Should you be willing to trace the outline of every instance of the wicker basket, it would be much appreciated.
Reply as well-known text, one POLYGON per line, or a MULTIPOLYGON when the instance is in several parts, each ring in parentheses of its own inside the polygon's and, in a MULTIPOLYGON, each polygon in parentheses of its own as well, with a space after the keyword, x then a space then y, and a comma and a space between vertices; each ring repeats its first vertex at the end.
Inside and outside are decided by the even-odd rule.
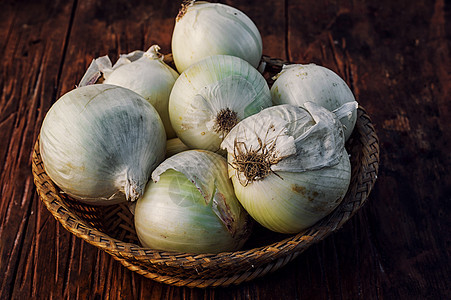
MULTIPOLYGON (((32 160, 32 171, 39 196, 53 216, 70 232, 111 255, 129 269, 156 281, 178 286, 198 287, 223 286, 245 282, 277 270, 291 261, 311 245, 321 240, 338 229, 351 217, 356 213, 365 202, 377 178, 379 158, 379 148, 378 139, 370 119, 363 108, 359 106, 356 126, 352 135, 345 146, 351 156, 352 174, 350 187, 342 203, 329 215, 305 231, 296 235, 284 235, 271 232, 257 225, 252 236, 242 251, 195 255, 187 253, 167 252, 140 247, 134 228, 133 217, 125 205, 101 206, 89 206, 73 200, 61 193, 45 172, 39 151, 39 139, 35 145, 32 160)), ((284 62, 264 56, 263 60, 266 64, 264 75, 271 86, 272 82, 271 77, 279 72, 284 62)), ((167 56, 166 59, 170 62, 172 56, 167 56)))

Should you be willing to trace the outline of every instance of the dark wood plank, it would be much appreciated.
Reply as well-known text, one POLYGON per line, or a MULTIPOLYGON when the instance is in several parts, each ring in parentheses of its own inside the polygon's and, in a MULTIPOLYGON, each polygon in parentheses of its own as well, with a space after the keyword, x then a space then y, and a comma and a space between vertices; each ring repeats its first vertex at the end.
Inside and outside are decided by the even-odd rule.
MULTIPOLYGON (((0 148, 1 189, 0 220, 0 233, 2 241, 0 245, 0 286, 0 299, 36 297, 42 284, 38 280, 44 274, 53 274, 51 266, 55 263, 50 261, 45 273, 36 267, 48 257, 46 251, 54 251, 54 235, 42 228, 48 223, 52 229, 59 228, 51 218, 37 200, 30 169, 31 150, 39 130, 43 117, 55 96, 55 91, 59 70, 62 60, 66 35, 72 3, 47 2, 23 4, 19 2, 8 1, 2 8, 0 17, 2 21, 1 46, 2 55, 1 68, 0 125, 0 140, 2 144, 0 148), (41 233, 46 234, 50 233, 50 238, 44 249, 37 239, 41 233)), ((51 291, 54 286, 48 279, 45 285, 51 291)))
POLYGON ((321 259, 326 267, 324 274, 329 276, 333 273, 332 264, 326 262, 332 257, 339 257, 342 262, 351 252, 354 258, 343 272, 339 272, 324 286, 315 291, 330 297, 329 291, 334 295, 354 295, 365 299, 385 297, 390 298, 443 297, 450 292, 443 284, 438 290, 436 285, 449 275, 449 268, 445 269, 438 267, 442 263, 448 262, 449 242, 449 208, 445 205, 450 184, 450 177, 446 170, 449 165, 449 112, 449 96, 450 82, 449 45, 445 37, 447 13, 443 1, 435 1, 435 5, 430 5, 430 1, 417 1, 413 4, 402 1, 373 3, 339 1, 339 5, 330 5, 329 1, 320 1, 313 4, 298 4, 290 6, 293 16, 290 21, 295 23, 297 12, 301 13, 301 23, 290 28, 289 36, 302 37, 289 40, 289 45, 299 50, 298 54, 293 54, 293 60, 319 63, 332 69, 342 76, 352 88, 359 102, 367 108, 374 122, 381 141, 382 155, 379 179, 368 204, 359 215, 353 231, 359 228, 359 235, 352 234, 349 224, 324 243, 338 237, 343 233, 344 242, 337 244, 339 248, 321 259), (343 278, 343 274, 356 274, 349 280, 343 278))

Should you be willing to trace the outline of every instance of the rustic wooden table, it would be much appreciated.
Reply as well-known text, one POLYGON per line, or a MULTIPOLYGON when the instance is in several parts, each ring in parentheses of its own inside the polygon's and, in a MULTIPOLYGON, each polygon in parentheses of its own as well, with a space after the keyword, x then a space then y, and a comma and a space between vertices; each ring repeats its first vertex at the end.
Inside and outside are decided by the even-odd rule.
POLYGON ((0 298, 5 299, 53 298, 76 299, 378 299, 451 299, 450 226, 450 134, 451 72, 450 5, 445 0, 291 1, 221 1, 240 9, 250 16, 261 31, 266 55, 300 63, 314 62, 332 68, 348 82, 360 104, 366 108, 374 123, 380 140, 381 160, 378 179, 366 205, 337 232, 310 248, 286 267, 251 282, 226 288, 191 289, 160 284, 130 271, 101 251, 68 233, 52 216, 37 197, 31 173, 31 152, 45 114, 58 97, 75 87, 92 59, 107 54, 115 61, 119 54, 159 44, 164 52, 170 52, 170 38, 180 1, 73 0, 69 1, 38 0, 32 1, 3 0, 0 12, 0 48, 2 60, 0 64, 0 298))

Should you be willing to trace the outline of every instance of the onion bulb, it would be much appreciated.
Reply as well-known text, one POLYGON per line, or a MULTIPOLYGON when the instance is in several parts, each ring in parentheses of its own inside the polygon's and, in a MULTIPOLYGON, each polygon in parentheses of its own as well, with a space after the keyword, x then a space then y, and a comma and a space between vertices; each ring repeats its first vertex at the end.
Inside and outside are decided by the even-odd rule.
POLYGON ((220 143, 225 136, 239 121, 272 105, 269 88, 263 76, 247 62, 237 57, 222 55, 215 55, 207 58, 193 65, 183 72, 176 81, 171 92, 169 103, 169 114, 172 126, 180 140, 189 147, 214 151, 220 150, 220 143))
POLYGON ((119 59, 113 66, 107 55, 93 60, 80 86, 86 85, 88 81, 95 81, 102 73, 104 78, 103 83, 116 85, 127 88, 139 94, 151 104, 152 104, 159 114, 163 122, 166 132, 167 138, 175 138, 175 133, 170 124, 168 110, 168 103, 171 90, 179 74, 163 61, 163 55, 159 53, 160 47, 157 45, 152 45, 146 52, 138 50, 130 53, 121 55, 119 59))
POLYGON ((177 154, 167 159, 156 168, 152 174, 153 182, 149 182, 143 197, 137 201, 135 209, 135 227, 139 239, 144 246, 160 250, 196 253, 214 253, 237 250, 242 246, 249 236, 249 217, 235 197, 232 184, 227 174, 227 163, 224 157, 209 151, 197 150, 189 150, 177 154))
POLYGON ((171 138, 173 139, 168 139, 166 145, 166 158, 167 158, 176 154, 190 149, 178 138, 171 138))
POLYGON ((46 115, 40 131, 40 150, 45 171, 53 182, 64 192, 76 199, 91 204, 112 204, 129 200, 133 201, 141 197, 149 177, 154 168, 164 159, 166 140, 163 124, 156 110, 142 97, 128 89, 106 84, 95 84, 77 88, 67 93, 54 103, 46 115))
POLYGON ((268 108, 259 113, 245 119, 232 129, 221 145, 228 151, 229 172, 237 198, 246 210, 255 220, 268 229, 282 233, 297 233, 310 226, 331 212, 341 201, 345 195, 350 182, 351 170, 349 158, 344 147, 344 139, 342 126, 334 114, 312 102, 306 102, 303 107, 288 105, 281 105, 268 108))
POLYGON ((191 65, 209 56, 216 55, 230 55, 239 57, 247 61, 253 66, 257 68, 260 62, 262 54, 262 41, 261 36, 256 26, 249 17, 239 10, 224 4, 216 3, 210 3, 203 1, 191 1, 187 4, 183 4, 176 21, 172 37, 172 50, 174 60, 177 70, 181 73, 191 65))
POLYGON ((355 125, 357 117, 357 109, 358 105, 352 92, 344 80, 331 70, 327 68, 313 64, 301 65, 303 64, 294 64, 292 65, 285 65, 280 73, 275 77, 276 79, 271 89, 272 100, 275 105, 283 104, 302 105, 306 102, 313 102, 335 113, 344 127, 345 140, 349 139, 355 125))

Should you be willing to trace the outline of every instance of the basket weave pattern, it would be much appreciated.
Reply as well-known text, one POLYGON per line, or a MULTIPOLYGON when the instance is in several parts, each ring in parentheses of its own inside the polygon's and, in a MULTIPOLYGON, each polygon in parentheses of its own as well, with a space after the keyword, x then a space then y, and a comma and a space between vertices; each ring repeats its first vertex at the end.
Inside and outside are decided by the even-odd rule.
MULTIPOLYGON (((305 231, 296 235, 281 235, 272 233, 263 229, 258 229, 258 238, 245 245, 244 250, 214 254, 195 254, 162 251, 141 247, 135 233, 132 215, 125 204, 109 206, 92 206, 80 203, 62 193, 45 172, 39 150, 39 140, 36 142, 32 157, 32 170, 36 187, 40 198, 55 218, 70 232, 111 255, 129 269, 151 279, 173 285, 195 287, 224 286, 245 282, 277 270, 291 261, 310 246, 338 229, 361 208, 366 201, 377 178, 379 159, 379 142, 373 126, 369 117, 363 108, 359 106, 356 126, 352 135, 345 145, 350 156, 352 171, 351 182, 347 193, 341 204, 329 215, 305 231)), ((265 73, 268 83, 272 84, 272 76, 278 73, 285 62, 264 56, 263 60, 266 64, 265 73)))

